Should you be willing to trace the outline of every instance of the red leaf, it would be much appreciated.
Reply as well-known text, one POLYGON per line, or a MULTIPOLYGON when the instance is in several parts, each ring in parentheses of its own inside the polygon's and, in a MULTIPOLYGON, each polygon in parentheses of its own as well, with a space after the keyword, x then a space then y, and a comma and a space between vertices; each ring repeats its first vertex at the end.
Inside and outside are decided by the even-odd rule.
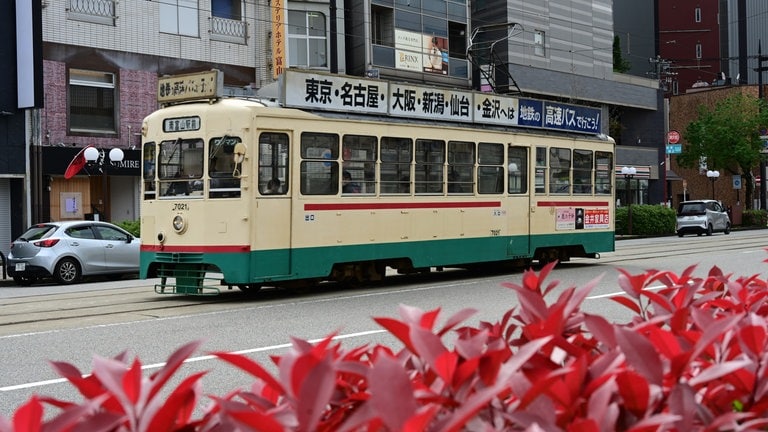
POLYGON ((413 396, 414 390, 403 366, 395 359, 389 356, 380 356, 372 367, 368 377, 370 396, 369 402, 376 416, 384 422, 389 430, 395 431, 402 430, 404 426, 416 413, 418 405, 413 396))
POLYGON ((62 362, 58 362, 52 361, 51 365, 55 372, 60 376, 68 380, 85 398, 90 399, 102 394, 106 391, 98 380, 92 376, 86 377, 74 366, 68 363, 62 362))
POLYGON ((637 314, 640 315, 642 311, 639 305, 633 300, 623 295, 616 296, 610 297, 610 300, 614 301, 628 308, 637 314))
POLYGON ((766 348, 766 331, 764 327, 759 325, 751 325, 743 327, 739 331, 739 336, 744 345, 749 350, 753 357, 761 357, 766 348))
POLYGON ((141 392, 141 388, 142 372, 141 363, 136 359, 128 370, 128 372, 123 376, 122 383, 124 391, 129 401, 135 406, 141 392))
POLYGON ((413 353, 417 353, 417 352, 412 343, 410 337, 410 327, 406 324, 395 319, 383 317, 377 317, 373 319, 375 321, 403 343, 407 349, 413 353))
POLYGON ((614 348, 616 345, 616 340, 614 332, 614 325, 609 322, 604 318, 597 315, 585 314, 584 318, 584 322, 587 329, 594 337, 609 348, 614 348))
MULTIPOLYGON (((413 326, 410 330, 410 338, 415 349, 415 354, 423 358, 426 363, 436 371, 438 370, 437 363, 439 358, 443 356, 448 351, 438 336, 434 334, 428 329, 413 326)), ((452 382, 450 377, 442 377, 448 383, 452 382)))
POLYGON ((467 319, 473 315, 477 313, 477 310, 472 308, 466 308, 461 310, 449 317, 442 329, 437 333, 440 337, 445 334, 459 324, 463 322, 467 319))
POLYGON ((655 348, 647 339, 631 330, 618 327, 616 329, 616 338, 618 343, 625 355, 629 364, 652 384, 661 386, 663 383, 663 368, 655 348))
POLYGON ((188 377, 182 381, 163 402, 158 398, 154 398, 151 403, 147 406, 141 418, 139 419, 141 423, 147 424, 146 431, 170 431, 187 424, 198 402, 200 391, 200 378, 204 376, 207 372, 198 372, 188 377))
POLYGON ((43 408, 37 397, 34 394, 27 402, 19 407, 15 412, 13 416, 13 428, 15 431, 34 432, 40 432, 43 418, 43 408))
POLYGON ((219 400, 219 403, 222 407, 222 416, 226 416, 240 425, 248 427, 241 430, 248 430, 262 432, 283 432, 289 429, 277 421, 272 414, 266 413, 261 413, 247 408, 242 404, 224 400, 219 400))
POLYGON ((441 407, 435 403, 421 408, 418 412, 408 419, 400 430, 403 432, 422 432, 428 430, 428 425, 439 411, 441 407))
POLYGON ((642 418, 648 410, 648 406, 650 399, 650 389, 648 381, 642 375, 630 370, 626 370, 616 375, 616 380, 618 387, 619 394, 624 402, 624 407, 636 416, 642 418))
POLYGON ((599 432, 600 428, 596 421, 592 419, 578 419, 575 421, 570 423, 567 428, 567 432, 599 432))
POLYGON ((297 411, 300 429, 305 430, 315 430, 329 403, 332 395, 336 388, 336 375, 330 355, 326 355, 320 362, 314 362, 310 370, 302 373, 303 379, 297 401, 297 411))
POLYGON ((231 364, 241 370, 255 377, 260 379, 266 383, 268 387, 277 392, 281 395, 285 395, 285 390, 280 383, 259 364, 249 358, 239 354, 224 352, 214 352, 211 354, 231 364))
POLYGON ((451 385, 454 380, 454 375, 456 370, 459 357, 455 352, 445 351, 435 360, 434 369, 437 374, 446 384, 451 385))
POLYGON ((712 365, 700 373, 689 380, 689 384, 695 387, 700 384, 704 384, 740 369, 752 364, 752 360, 748 359, 742 359, 738 360, 735 360, 718 363, 712 365))
POLYGON ((192 341, 178 348, 168 359, 162 368, 150 376, 151 382, 151 386, 148 397, 149 401, 163 388, 165 384, 175 373, 181 366, 199 347, 202 343, 202 341, 192 341))

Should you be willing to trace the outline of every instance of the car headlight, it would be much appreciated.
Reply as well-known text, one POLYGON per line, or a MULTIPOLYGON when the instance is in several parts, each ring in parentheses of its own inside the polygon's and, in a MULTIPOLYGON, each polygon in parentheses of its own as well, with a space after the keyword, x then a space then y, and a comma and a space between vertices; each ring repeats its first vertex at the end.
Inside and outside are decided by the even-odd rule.
POLYGON ((172 221, 172 225, 174 229, 177 233, 182 233, 186 228, 186 223, 183 216, 181 215, 176 215, 172 221))

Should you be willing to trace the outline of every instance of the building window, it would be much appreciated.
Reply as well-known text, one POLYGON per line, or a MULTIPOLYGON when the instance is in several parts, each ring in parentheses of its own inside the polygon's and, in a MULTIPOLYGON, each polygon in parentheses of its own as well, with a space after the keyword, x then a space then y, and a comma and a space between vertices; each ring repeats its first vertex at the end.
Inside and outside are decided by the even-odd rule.
POLYGON ((109 25, 115 25, 116 13, 115 15, 116 0, 69 0, 69 7, 67 10, 67 17, 70 19, 109 25))
POLYGON ((319 12, 307 11, 288 11, 288 44, 289 66, 293 67, 297 66, 302 67, 327 67, 327 53, 326 48, 327 44, 326 25, 326 20, 325 15, 319 12))
POLYGON ((534 54, 538 56, 545 56, 545 31, 536 30, 534 33, 534 54))
POLYGON ((388 8, 375 5, 371 5, 371 35, 373 44, 394 47, 394 13, 392 8, 388 8))
POLYGON ((701 59, 702 57, 702 47, 701 43, 697 43, 695 47, 695 58, 697 59, 701 59))
POLYGON ((212 16, 236 20, 240 20, 242 16, 241 9, 241 0, 212 0, 211 7, 212 16))
POLYGON ((449 56, 453 58, 466 59, 467 38, 466 31, 466 23, 448 22, 448 39, 449 56))
POLYGON ((70 131, 77 132, 106 133, 116 133, 115 75, 111 73, 74 69, 70 69, 69 75, 69 125, 70 131))
POLYGON ((695 21, 696 23, 700 23, 702 20, 701 8, 700 7, 696 7, 695 10, 695 21))
POLYGON ((160 32, 198 37, 199 33, 198 4, 196 0, 158 0, 159 4, 159 24, 160 32))

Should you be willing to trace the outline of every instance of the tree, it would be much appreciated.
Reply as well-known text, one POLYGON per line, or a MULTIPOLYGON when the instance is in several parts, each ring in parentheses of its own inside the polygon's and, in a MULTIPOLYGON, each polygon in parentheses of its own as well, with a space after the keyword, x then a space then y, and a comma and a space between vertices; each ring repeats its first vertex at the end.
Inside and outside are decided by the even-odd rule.
POLYGON ((689 124, 682 135, 687 142, 676 160, 680 166, 691 168, 699 166, 701 160, 706 160, 707 169, 718 170, 744 176, 746 207, 751 210, 755 184, 753 171, 764 157, 762 153, 763 145, 760 139, 760 130, 768 127, 768 111, 764 102, 753 96, 744 94, 739 92, 717 102, 713 107, 699 106, 699 117, 689 124))
POLYGON ((623 58, 621 50, 621 45, 619 36, 615 35, 613 43, 613 70, 616 72, 623 73, 628 71, 631 69, 631 65, 628 61, 623 58))

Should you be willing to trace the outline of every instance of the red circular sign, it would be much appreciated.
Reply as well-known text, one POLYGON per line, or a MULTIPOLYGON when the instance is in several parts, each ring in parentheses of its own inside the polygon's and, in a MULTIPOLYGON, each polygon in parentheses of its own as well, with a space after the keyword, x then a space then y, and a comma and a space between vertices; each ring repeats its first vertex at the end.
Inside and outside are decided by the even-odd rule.
POLYGON ((680 134, 678 131, 672 130, 668 132, 668 142, 671 144, 675 144, 679 142, 680 140, 680 134))

